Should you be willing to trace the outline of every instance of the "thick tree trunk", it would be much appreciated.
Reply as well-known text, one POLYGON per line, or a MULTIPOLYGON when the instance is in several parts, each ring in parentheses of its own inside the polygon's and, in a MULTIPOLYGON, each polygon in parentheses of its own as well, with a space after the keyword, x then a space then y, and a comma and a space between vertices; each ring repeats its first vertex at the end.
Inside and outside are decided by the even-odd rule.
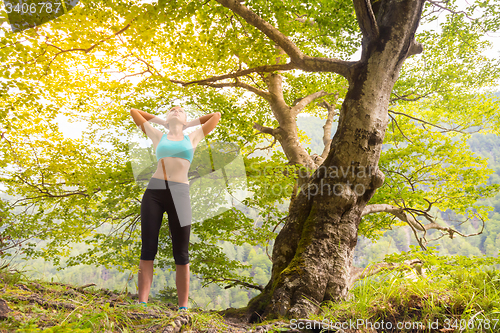
POLYGON ((365 2, 361 0, 356 2, 358 19, 364 34, 362 60, 352 68, 349 77, 349 88, 341 110, 338 129, 331 143, 329 155, 291 203, 287 220, 274 245, 272 277, 262 294, 251 300, 248 309, 252 321, 264 317, 284 316, 293 317, 304 317, 317 310, 320 303, 327 300, 339 300, 345 298, 348 292, 353 251, 357 240, 358 227, 363 209, 377 188, 382 185, 384 176, 377 167, 388 119, 387 109, 391 92, 405 58, 415 51, 414 35, 421 15, 423 0, 382 0, 376 19, 360 4, 365 2))

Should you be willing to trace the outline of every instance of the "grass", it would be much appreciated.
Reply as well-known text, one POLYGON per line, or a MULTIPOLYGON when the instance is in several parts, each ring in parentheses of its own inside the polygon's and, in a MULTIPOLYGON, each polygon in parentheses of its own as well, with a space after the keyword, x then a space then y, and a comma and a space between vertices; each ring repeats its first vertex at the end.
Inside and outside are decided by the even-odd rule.
POLYGON ((456 269, 446 275, 430 275, 429 277, 415 276, 411 278, 406 277, 400 272, 390 272, 359 281, 351 293, 352 299, 341 303, 327 303, 323 305, 319 315, 311 316, 311 319, 319 321, 325 320, 327 324, 336 325, 351 321, 359 321, 359 327, 362 333, 372 323, 378 323, 380 328, 377 332, 390 331, 388 327, 401 328, 397 332, 500 332, 500 270, 475 271, 456 269), (381 322, 387 323, 382 330, 381 322))
POLYGON ((137 303, 137 296, 129 293, 99 289, 93 287, 81 288, 67 284, 28 279, 22 273, 3 267, 0 271, 0 299, 6 301, 7 306, 12 310, 2 319, 0 310, 0 332, 90 332, 119 332, 123 333, 140 332, 160 332, 168 326, 178 326, 184 332, 241 332, 251 328, 250 324, 241 325, 228 322, 216 311, 205 311, 199 308, 193 308, 186 312, 178 312, 175 305, 150 297, 147 307, 137 303))
MULTIPOLYGON (((406 324, 394 332, 500 332, 500 270, 473 269, 456 266, 452 269, 429 271, 427 277, 418 276, 408 277, 402 272, 393 271, 366 278, 358 282, 353 289, 349 300, 338 303, 324 303, 318 315, 311 315, 308 319, 333 325, 351 322, 355 322, 360 332, 369 332, 368 326, 385 323, 383 327, 379 326, 378 333, 389 332, 387 322, 395 328, 406 324)), ((4 319, 0 319, 0 332, 158 332, 169 326, 180 326, 184 332, 246 332, 258 326, 267 327, 268 332, 283 332, 283 325, 293 323, 286 320, 264 322, 257 325, 229 322, 216 311, 204 311, 198 308, 192 309, 186 313, 178 313, 175 307, 154 299, 150 300, 147 307, 138 304, 135 296, 128 293, 98 289, 94 287, 82 288, 66 284, 27 279, 22 273, 2 268, 0 272, 0 296, 12 310, 4 319)))
POLYGON ((39 281, 26 279, 21 273, 8 271, 5 267, 0 272, 0 290, 1 297, 7 304, 12 311, 0 322, 0 332, 132 332, 152 330, 174 324, 176 320, 187 327, 191 319, 203 326, 212 320, 220 326, 218 318, 214 315, 198 313, 187 315, 177 312, 176 307, 170 307, 154 300, 146 307, 139 305, 133 295, 97 289, 93 287, 83 289, 65 284, 39 281))

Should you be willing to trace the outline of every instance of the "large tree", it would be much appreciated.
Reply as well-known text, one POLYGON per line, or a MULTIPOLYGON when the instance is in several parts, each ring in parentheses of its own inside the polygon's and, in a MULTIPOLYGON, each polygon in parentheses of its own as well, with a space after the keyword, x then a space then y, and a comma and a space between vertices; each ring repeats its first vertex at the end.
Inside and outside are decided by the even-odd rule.
MULTIPOLYGON (((497 29, 496 5, 479 2, 462 13, 450 3, 427 2, 423 1, 251 1, 218 1, 203 2, 164 1, 154 4, 115 1, 87 2, 49 25, 17 34, 7 33, 2 40, 2 145, 3 181, 12 195, 22 196, 15 203, 30 214, 5 215, 3 233, 15 241, 35 237, 49 241, 44 250, 25 247, 25 253, 56 259, 68 252, 65 243, 84 240, 94 246, 68 263, 101 263, 132 268, 139 248, 137 226, 140 189, 133 181, 126 154, 129 146, 112 132, 101 128, 122 128, 124 137, 134 131, 125 108, 132 105, 155 113, 158 102, 183 95, 195 96, 187 102, 204 110, 220 110, 224 115, 216 139, 238 142, 250 163, 248 174, 256 196, 244 202, 259 209, 264 222, 259 230, 242 211, 232 211, 193 227, 206 241, 194 245, 194 270, 212 281, 246 283, 251 280, 235 276, 231 270, 241 266, 226 259, 216 245, 217 240, 264 245, 276 227, 281 228, 273 246, 271 279, 247 308, 251 320, 268 315, 304 316, 317 310, 320 302, 345 298, 357 272, 351 261, 359 231, 367 236, 396 222, 373 214, 387 211, 424 234, 418 238, 424 248, 426 231, 435 228, 453 237, 457 230, 437 224, 430 209, 450 209, 465 215, 478 197, 491 194, 495 187, 480 187, 486 180, 485 162, 467 153, 465 140, 470 129, 498 130, 498 105, 482 90, 498 78, 498 65, 480 54, 485 45, 480 31, 497 29), (303 137, 297 128, 296 119, 300 112, 324 116, 324 152, 311 155, 303 146, 303 137), (92 126, 82 140, 64 139, 52 120, 59 113, 89 121, 92 126), (251 154, 259 147, 261 135, 268 135, 283 149, 265 162, 251 154), (416 36, 421 17, 432 22, 441 10, 451 13, 439 32, 425 31, 416 36), (278 180, 290 191, 271 193, 265 189, 278 180), (262 172, 288 164, 291 171, 270 175, 262 172), (285 198, 291 199, 286 214, 279 211, 276 204, 285 198), (360 45, 360 60, 348 60, 360 45), (338 115, 337 131, 331 139, 332 124, 338 115), (427 51, 412 62, 410 57, 422 53, 422 42, 427 51), (480 18, 474 18, 476 6, 483 9, 480 18), (112 149, 94 146, 106 141, 112 149), (390 148, 381 156, 384 141, 390 148)), ((171 263, 168 247, 160 249, 162 266, 171 263)), ((487 209, 479 206, 474 213, 485 220, 487 209)), ((169 244, 166 233, 162 235, 161 244, 169 244)))

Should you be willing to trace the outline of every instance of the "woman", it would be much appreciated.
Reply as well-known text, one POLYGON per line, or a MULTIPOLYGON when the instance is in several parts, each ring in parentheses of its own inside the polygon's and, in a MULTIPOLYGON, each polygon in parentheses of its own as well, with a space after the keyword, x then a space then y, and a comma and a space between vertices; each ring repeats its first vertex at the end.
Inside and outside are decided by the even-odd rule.
POLYGON ((190 231, 191 213, 189 198, 189 191, 188 172, 194 151, 199 142, 215 128, 219 121, 221 116, 219 112, 213 113, 188 122, 186 114, 181 107, 175 106, 168 112, 165 120, 137 109, 132 108, 130 112, 134 121, 153 142, 158 161, 157 169, 153 175, 143 196, 141 204, 141 232, 142 244, 138 278, 139 303, 147 303, 153 277, 153 262, 157 252, 159 233, 162 221, 163 213, 167 211, 170 232, 172 240, 174 258, 176 265, 176 284, 178 296, 179 310, 187 309, 189 289, 189 257, 188 252, 190 231), (163 125, 169 130, 168 135, 151 126, 149 122, 163 125), (202 127, 187 135, 183 135, 183 130, 201 123, 202 127))

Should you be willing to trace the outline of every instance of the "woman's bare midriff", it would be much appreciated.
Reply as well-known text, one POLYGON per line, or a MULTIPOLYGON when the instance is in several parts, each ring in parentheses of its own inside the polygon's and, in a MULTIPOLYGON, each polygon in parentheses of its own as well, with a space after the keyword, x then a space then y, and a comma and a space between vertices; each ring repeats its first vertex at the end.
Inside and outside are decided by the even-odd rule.
POLYGON ((188 177, 188 173, 190 165, 189 161, 185 159, 177 157, 164 157, 158 161, 157 169, 152 177, 155 178, 176 182, 189 184, 188 177))

